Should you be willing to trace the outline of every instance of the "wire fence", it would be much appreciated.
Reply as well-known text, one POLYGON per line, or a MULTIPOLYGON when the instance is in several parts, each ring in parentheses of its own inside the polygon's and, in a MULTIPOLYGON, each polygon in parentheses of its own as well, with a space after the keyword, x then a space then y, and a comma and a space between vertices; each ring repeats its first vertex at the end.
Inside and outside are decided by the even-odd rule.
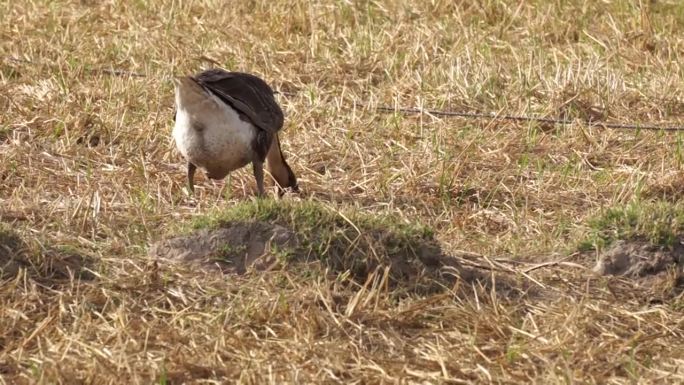
MULTIPOLYGON (((646 123, 615 123, 602 121, 575 119, 565 119, 523 115, 514 115, 498 113, 457 111, 406 107, 373 106, 366 103, 354 102, 354 108, 363 107, 381 113, 397 113, 407 115, 420 114, 444 117, 458 117, 468 119, 478 119, 544 123, 548 124, 567 125, 581 123, 590 126, 611 129, 618 129, 673 132, 674 131, 684 131, 684 125, 662 125, 646 123)), ((99 73, 114 76, 124 76, 142 78, 147 76, 142 73, 106 67, 100 67, 87 70, 92 73, 99 73)), ((35 65, 42 64, 31 60, 5 56, 5 60, 12 63, 35 65)), ((300 93, 294 92, 277 90, 273 93, 295 98, 300 93)))

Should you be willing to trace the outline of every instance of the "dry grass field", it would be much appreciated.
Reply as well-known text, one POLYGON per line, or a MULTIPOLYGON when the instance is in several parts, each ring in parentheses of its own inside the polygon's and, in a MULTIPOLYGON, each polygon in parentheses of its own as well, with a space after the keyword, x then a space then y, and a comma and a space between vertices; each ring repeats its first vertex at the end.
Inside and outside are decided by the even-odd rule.
POLYGON ((0 384, 362 383, 633 384, 684 383, 684 258, 656 276, 636 278, 598 275, 591 271, 599 257, 620 239, 680 253, 684 232, 684 132, 612 129, 585 123, 589 121, 684 126, 684 3, 678 0, 464 1, 265 1, 82 1, 0 0, 0 384), (214 66, 259 74, 274 87, 287 118, 281 140, 286 157, 300 181, 301 193, 256 200, 253 175, 249 166, 216 183, 198 173, 195 197, 187 194, 184 164, 170 137, 174 117, 172 77, 214 66), (292 227, 307 247, 307 259, 278 254, 278 268, 233 274, 159 261, 147 253, 152 244, 173 235, 255 218, 292 227), (439 244, 443 253, 472 274, 440 280, 444 272, 403 278, 384 263, 397 256, 409 258, 423 240, 439 244), (571 120, 571 124, 457 118, 378 111, 380 106, 539 116, 571 120))

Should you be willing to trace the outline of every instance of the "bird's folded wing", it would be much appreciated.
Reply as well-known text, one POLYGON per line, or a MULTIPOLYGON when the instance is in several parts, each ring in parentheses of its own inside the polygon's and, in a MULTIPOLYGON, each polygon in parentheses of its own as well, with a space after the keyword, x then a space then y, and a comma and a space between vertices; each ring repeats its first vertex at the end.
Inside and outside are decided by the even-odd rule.
POLYGON ((273 91, 268 84, 254 75, 236 72, 229 72, 219 69, 211 69, 194 76, 195 80, 223 101, 248 117, 255 126, 270 133, 274 133, 282 128, 284 120, 283 113, 273 96, 273 91))

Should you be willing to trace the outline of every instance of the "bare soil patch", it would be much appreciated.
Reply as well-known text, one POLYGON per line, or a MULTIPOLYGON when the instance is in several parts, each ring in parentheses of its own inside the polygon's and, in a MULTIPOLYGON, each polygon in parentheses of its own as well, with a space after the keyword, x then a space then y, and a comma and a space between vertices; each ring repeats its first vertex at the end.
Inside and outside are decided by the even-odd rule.
POLYGON ((172 238, 155 243, 149 250, 149 255, 156 258, 173 263, 189 263, 211 269, 216 269, 224 273, 244 274, 248 268, 263 270, 271 267, 278 262, 276 256, 271 251, 280 250, 284 253, 295 249, 298 243, 294 232, 282 226, 259 221, 260 222, 241 222, 225 227, 217 229, 201 229, 191 234, 172 238))
POLYGON ((674 294, 684 291, 684 245, 679 241, 670 247, 657 245, 641 240, 618 240, 607 250, 603 253, 595 266, 594 271, 602 275, 618 276, 630 279, 641 285, 649 287, 659 285, 664 281, 669 279, 671 274, 675 274, 674 294))

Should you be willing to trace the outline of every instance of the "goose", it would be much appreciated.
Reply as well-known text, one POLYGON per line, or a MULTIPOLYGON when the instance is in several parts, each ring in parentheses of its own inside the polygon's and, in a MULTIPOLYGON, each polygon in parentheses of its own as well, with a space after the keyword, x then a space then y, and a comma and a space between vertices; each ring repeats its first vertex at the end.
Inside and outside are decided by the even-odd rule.
POLYGON ((177 149, 187 162, 187 175, 189 191, 194 194, 194 174, 198 168, 203 169, 209 179, 223 179, 231 172, 251 163, 259 196, 264 196, 264 163, 277 184, 279 196, 288 188, 295 192, 299 191, 296 177, 283 156, 278 135, 283 126, 284 120, 283 112, 273 96, 274 92, 264 80, 253 74, 227 71, 219 68, 212 68, 190 76, 175 77, 175 123, 172 133, 177 149))

